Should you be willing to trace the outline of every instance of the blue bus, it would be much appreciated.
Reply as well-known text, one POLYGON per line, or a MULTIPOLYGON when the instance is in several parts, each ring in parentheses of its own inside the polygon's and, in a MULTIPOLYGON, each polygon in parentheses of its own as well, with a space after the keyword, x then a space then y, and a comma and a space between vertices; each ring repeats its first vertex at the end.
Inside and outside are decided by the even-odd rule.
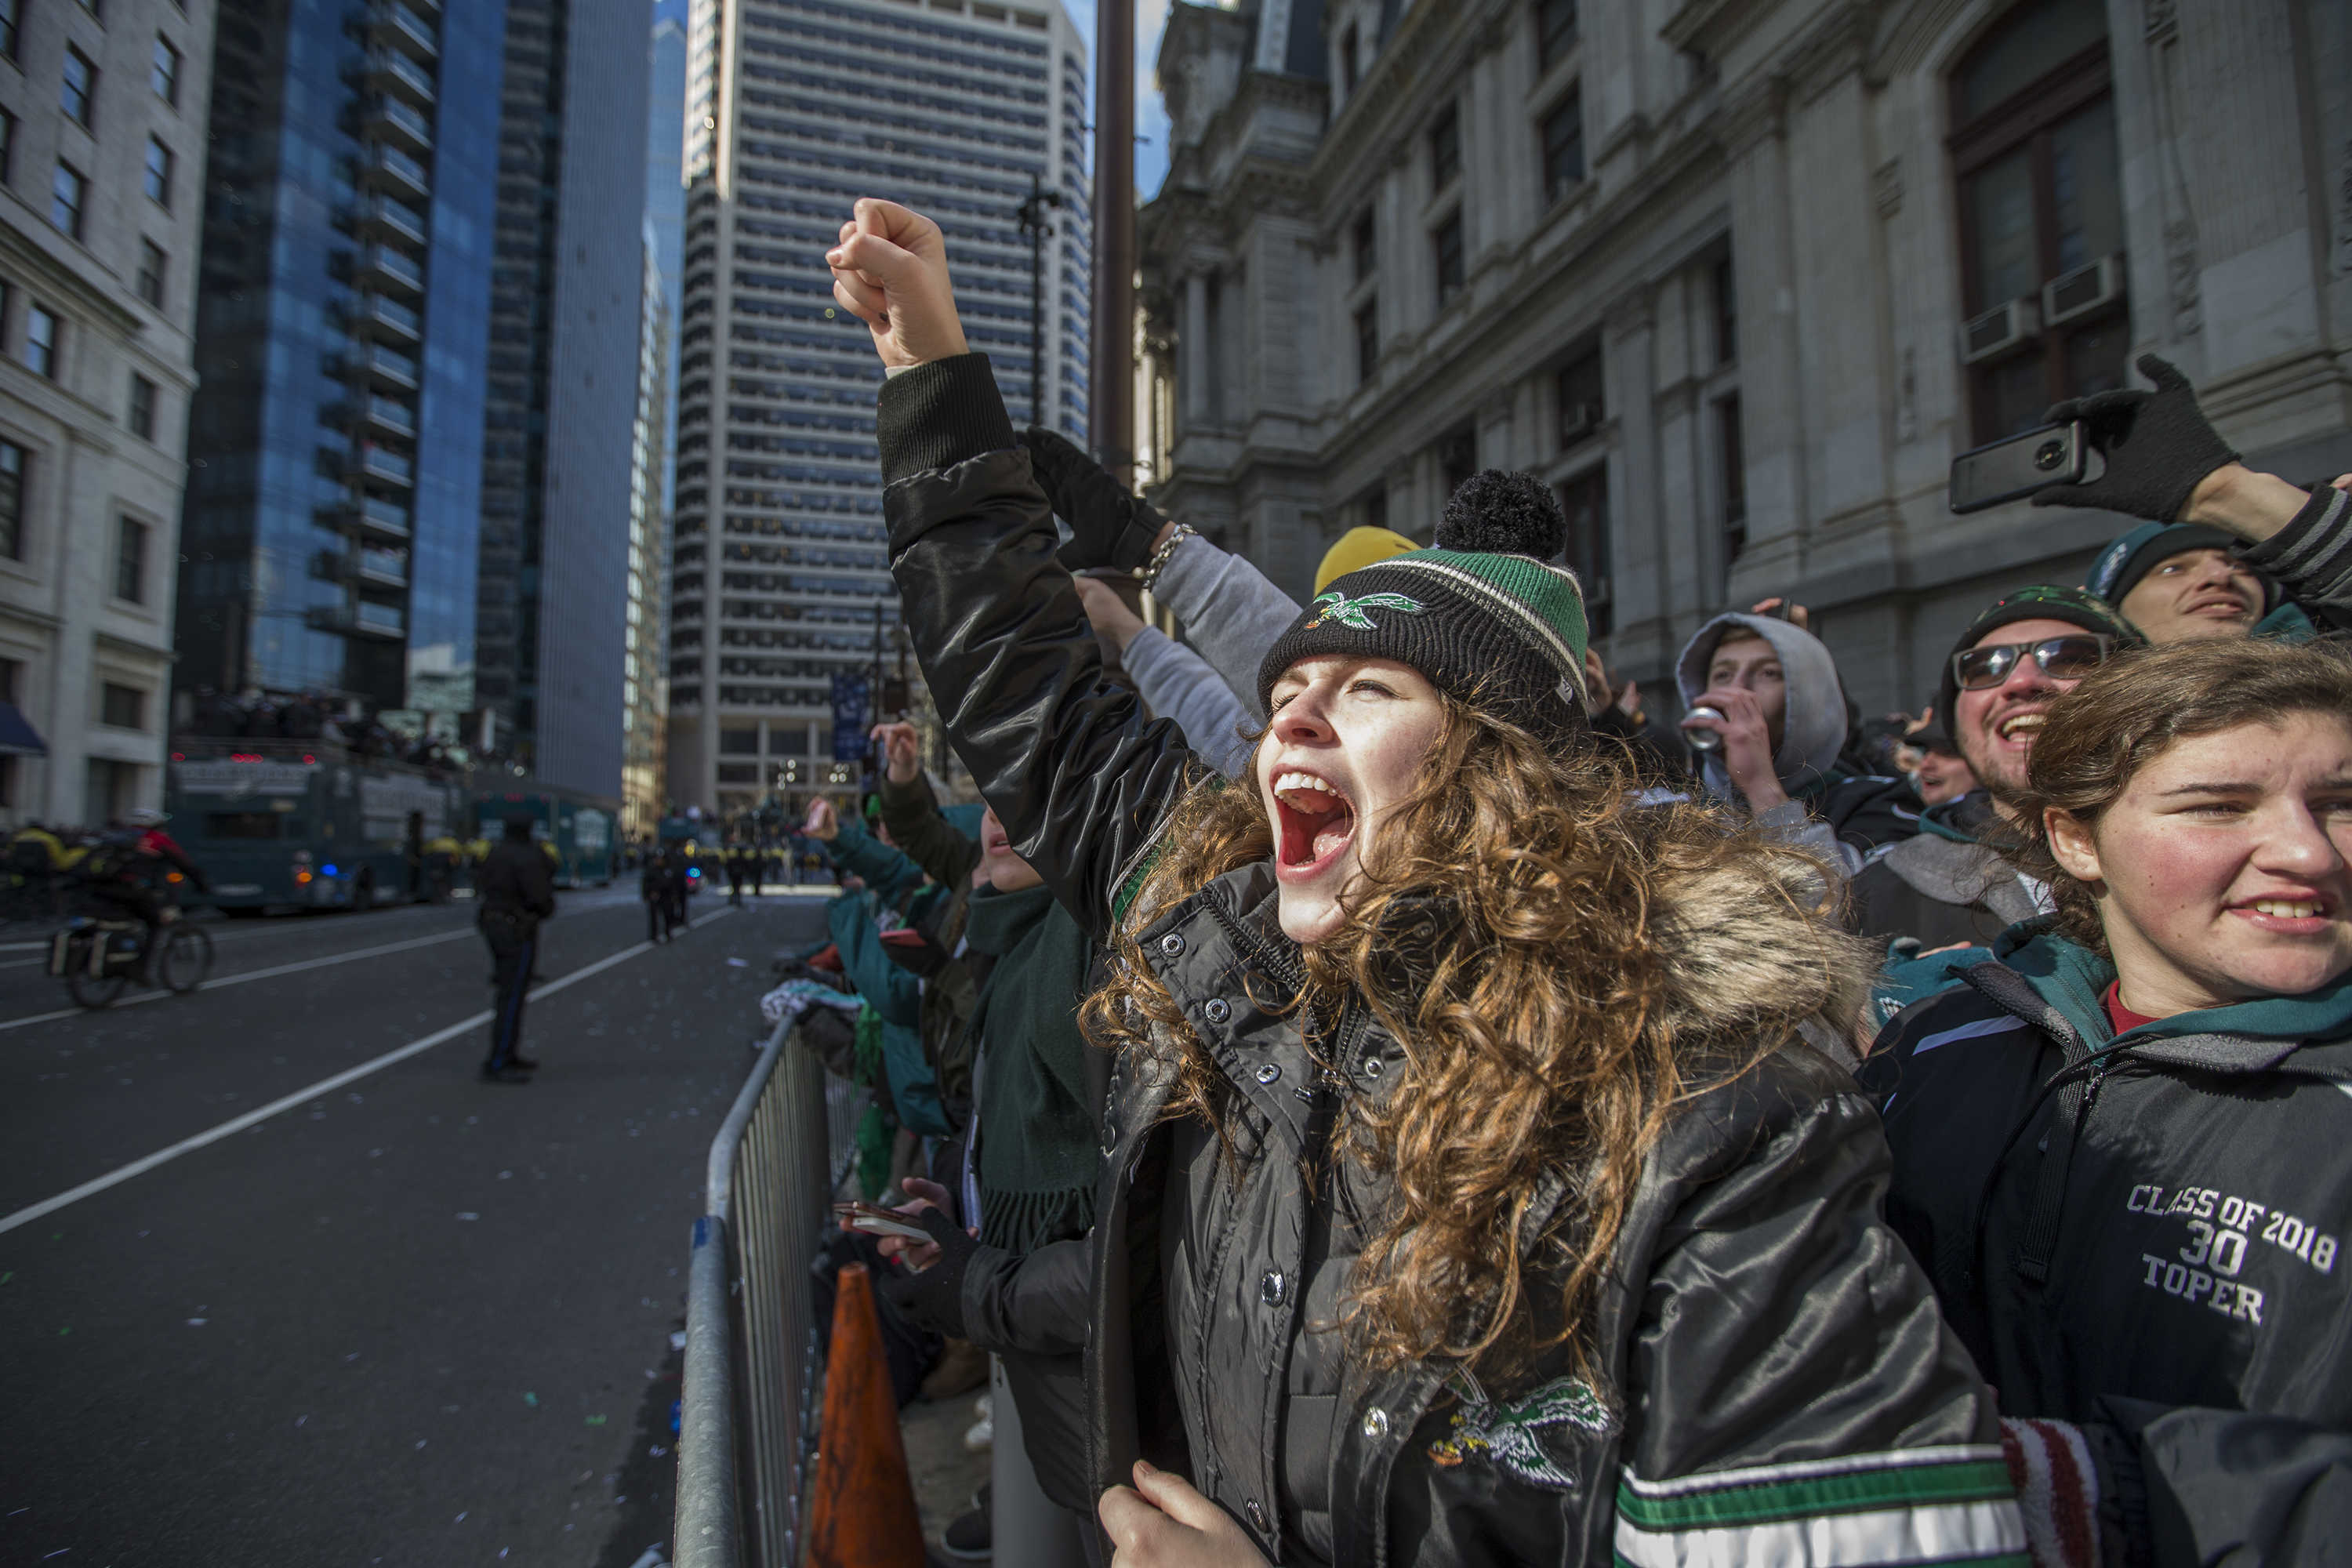
POLYGON ((211 885, 210 900, 229 914, 256 914, 271 908, 360 910, 428 897, 420 865, 423 842, 463 826, 464 788, 453 776, 419 765, 362 756, 328 741, 182 738, 173 741, 164 799, 172 834, 195 859, 211 885))

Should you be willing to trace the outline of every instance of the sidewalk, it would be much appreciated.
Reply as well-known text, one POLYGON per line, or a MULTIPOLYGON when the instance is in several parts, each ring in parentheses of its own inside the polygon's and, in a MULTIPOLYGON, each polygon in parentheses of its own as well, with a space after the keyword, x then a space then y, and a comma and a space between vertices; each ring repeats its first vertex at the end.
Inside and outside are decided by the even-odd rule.
POLYGON ((947 1523, 970 1509, 971 1497, 990 1478, 991 1455, 967 1452, 962 1436, 977 1419, 972 1406, 980 1390, 939 1402, 918 1401, 901 1411, 901 1427, 926 1542, 934 1552, 947 1523))

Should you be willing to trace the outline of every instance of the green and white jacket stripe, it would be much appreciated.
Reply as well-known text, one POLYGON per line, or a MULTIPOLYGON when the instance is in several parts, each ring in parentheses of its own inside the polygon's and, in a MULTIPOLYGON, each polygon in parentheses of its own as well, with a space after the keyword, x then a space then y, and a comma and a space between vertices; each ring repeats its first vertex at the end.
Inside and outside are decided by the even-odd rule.
POLYGON ((1618 1486, 1615 1561, 1634 1568, 1680 1568, 1693 1563, 1763 1564, 2027 1563, 2026 1539, 1999 1445, 1957 1445, 1841 1457, 1832 1460, 1752 1467, 1652 1482, 1626 1473, 1618 1486))

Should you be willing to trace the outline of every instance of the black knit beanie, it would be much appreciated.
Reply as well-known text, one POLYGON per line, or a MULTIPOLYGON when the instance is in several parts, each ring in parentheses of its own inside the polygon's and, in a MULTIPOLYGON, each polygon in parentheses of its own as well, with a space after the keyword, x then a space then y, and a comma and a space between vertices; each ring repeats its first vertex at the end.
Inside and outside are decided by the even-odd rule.
POLYGON ((2118 647, 2139 646, 2145 638, 2105 600, 2078 587, 2053 584, 2035 584, 2011 592, 1980 613, 1961 634, 1943 663, 1936 717, 1940 727, 1956 733, 1955 707, 1958 688, 1954 664, 1958 655, 1976 646, 1988 633, 2002 626, 2033 620, 2057 620, 2116 637, 2118 647))

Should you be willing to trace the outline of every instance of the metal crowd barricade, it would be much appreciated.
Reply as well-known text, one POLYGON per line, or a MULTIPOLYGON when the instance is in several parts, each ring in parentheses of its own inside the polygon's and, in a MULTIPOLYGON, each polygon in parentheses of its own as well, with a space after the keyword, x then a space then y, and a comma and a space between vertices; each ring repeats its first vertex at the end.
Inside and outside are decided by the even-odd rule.
POLYGON ((705 1215, 695 1222, 688 1293, 673 1560, 677 1568, 791 1568, 797 1562, 803 1489, 814 1451, 822 1364, 811 1297, 812 1264, 831 1224, 828 1206, 855 1157, 855 1128, 866 1094, 827 1072, 788 1022, 774 1029, 712 1144, 708 1165, 705 1215))

